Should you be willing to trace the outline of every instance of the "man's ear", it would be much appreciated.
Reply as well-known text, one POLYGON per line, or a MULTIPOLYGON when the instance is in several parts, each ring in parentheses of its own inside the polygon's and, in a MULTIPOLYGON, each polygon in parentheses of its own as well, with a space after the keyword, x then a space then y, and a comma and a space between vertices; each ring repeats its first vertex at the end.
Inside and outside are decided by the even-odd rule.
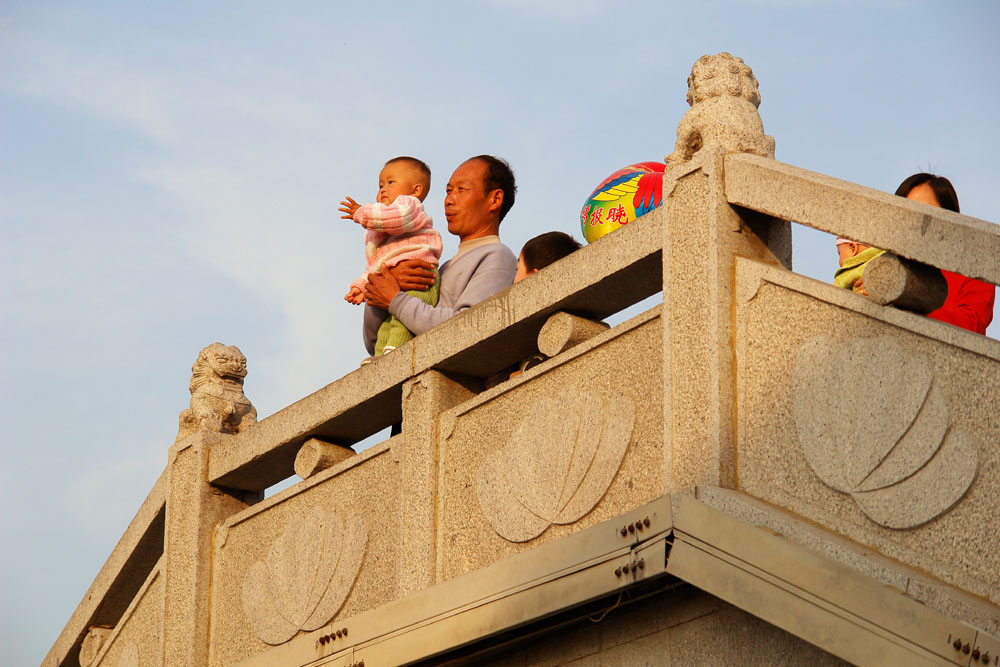
POLYGON ((496 189, 489 194, 488 198, 490 211, 498 210, 502 207, 504 194, 502 189, 496 189))
POLYGON ((424 191, 424 185, 421 183, 416 183, 413 187, 412 195, 415 197, 420 198, 424 191))

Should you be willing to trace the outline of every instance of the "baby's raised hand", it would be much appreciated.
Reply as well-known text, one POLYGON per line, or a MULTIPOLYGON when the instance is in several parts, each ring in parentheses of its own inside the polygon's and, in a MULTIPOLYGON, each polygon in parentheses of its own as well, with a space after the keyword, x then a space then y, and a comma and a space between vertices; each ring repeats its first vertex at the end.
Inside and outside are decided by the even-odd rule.
POLYGON ((349 291, 344 297, 346 301, 355 305, 360 305, 364 303, 364 299, 362 290, 356 286, 352 285, 349 291))
POLYGON ((348 196, 340 203, 341 205, 338 210, 345 214, 341 216, 344 219, 352 219, 355 212, 360 206, 357 202, 348 196))

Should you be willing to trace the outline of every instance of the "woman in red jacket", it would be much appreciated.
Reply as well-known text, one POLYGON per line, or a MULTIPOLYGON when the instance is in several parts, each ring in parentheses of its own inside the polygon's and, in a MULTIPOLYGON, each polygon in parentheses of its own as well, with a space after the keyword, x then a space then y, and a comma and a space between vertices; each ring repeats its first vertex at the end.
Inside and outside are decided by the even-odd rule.
MULTIPOLYGON (((932 318, 958 326, 984 335, 987 328, 992 321, 995 297, 995 289, 993 285, 944 270, 941 270, 948 284, 948 296, 942 307, 928 314, 932 318)), ((959 213, 959 204, 957 194, 950 181, 946 178, 927 173, 917 173, 905 179, 896 190, 895 194, 913 200, 954 211, 959 213)))

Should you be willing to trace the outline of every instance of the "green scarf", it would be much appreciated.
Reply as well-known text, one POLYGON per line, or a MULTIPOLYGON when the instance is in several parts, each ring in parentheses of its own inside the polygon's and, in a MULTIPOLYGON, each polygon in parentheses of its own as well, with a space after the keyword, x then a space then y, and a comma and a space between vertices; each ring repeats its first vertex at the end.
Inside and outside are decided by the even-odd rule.
POLYGON ((862 278, 865 266, 868 262, 886 252, 877 248, 871 247, 844 261, 843 265, 835 272, 834 284, 840 287, 856 291, 855 286, 858 280, 862 278))

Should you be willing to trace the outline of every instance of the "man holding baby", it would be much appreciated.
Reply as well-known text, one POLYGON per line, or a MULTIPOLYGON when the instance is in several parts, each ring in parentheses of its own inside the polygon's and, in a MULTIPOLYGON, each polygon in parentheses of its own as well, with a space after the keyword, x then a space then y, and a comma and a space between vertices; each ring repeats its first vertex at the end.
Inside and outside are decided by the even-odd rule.
POLYGON ((499 240, 499 224, 515 202, 516 186, 513 173, 506 161, 489 155, 480 155, 465 161, 453 173, 447 185, 445 204, 445 214, 449 232, 459 237, 460 242, 457 254, 440 267, 440 295, 437 305, 433 306, 404 292, 425 289, 434 283, 433 264, 418 260, 405 260, 380 274, 369 274, 365 294, 365 345, 376 339, 374 333, 385 319, 388 310, 416 336, 511 285, 517 268, 517 257, 499 240))

